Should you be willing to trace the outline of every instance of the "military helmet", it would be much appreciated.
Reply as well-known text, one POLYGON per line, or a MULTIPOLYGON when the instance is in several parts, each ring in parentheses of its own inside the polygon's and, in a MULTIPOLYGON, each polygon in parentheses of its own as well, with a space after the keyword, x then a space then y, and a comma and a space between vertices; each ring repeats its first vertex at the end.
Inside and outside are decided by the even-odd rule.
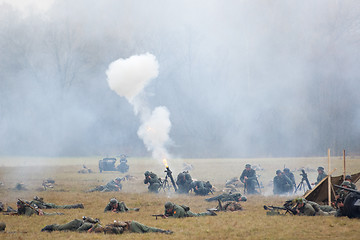
POLYGON ((324 171, 324 168, 320 166, 316 169, 319 171, 320 169, 320 171, 324 171))
POLYGON ((349 181, 345 181, 340 185, 342 186, 346 186, 351 187, 351 183, 349 181))
POLYGON ((208 181, 203 185, 207 188, 212 188, 212 184, 208 181))
POLYGON ((171 202, 166 202, 165 205, 165 209, 169 209, 173 207, 175 205, 171 202))
POLYGON ((350 175, 346 175, 345 178, 345 180, 351 180, 351 176, 350 175))
POLYGON ((120 177, 116 177, 115 180, 117 181, 121 181, 121 178, 120 177))
POLYGON ((251 165, 250 164, 246 164, 245 167, 246 168, 251 168, 251 165))
POLYGON ((4 222, 0 222, 0 231, 4 231, 6 227, 6 224, 4 222))
POLYGON ((277 170, 276 173, 277 174, 281 173, 281 170, 277 170))
POLYGON ((284 168, 283 171, 286 172, 290 172, 290 169, 288 168, 284 168))
POLYGON ((303 203, 306 201, 302 198, 297 198, 292 201, 295 203, 303 203))
POLYGON ((117 204, 118 203, 117 199, 113 198, 111 199, 110 200, 110 204, 113 205, 117 204))
POLYGON ((147 171, 143 174, 146 176, 150 175, 150 173, 151 172, 147 171))

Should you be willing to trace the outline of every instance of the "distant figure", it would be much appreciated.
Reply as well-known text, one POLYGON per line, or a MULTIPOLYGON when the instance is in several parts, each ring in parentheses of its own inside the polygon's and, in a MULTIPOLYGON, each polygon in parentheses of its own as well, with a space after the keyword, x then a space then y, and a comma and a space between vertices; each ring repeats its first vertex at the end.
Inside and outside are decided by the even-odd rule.
POLYGON ((101 185, 94 188, 86 192, 91 192, 98 191, 103 192, 120 191, 122 189, 121 178, 119 177, 116 178, 110 181, 105 185, 101 185))
POLYGON ((357 188, 355 184, 353 183, 350 175, 346 175, 345 180, 346 182, 347 180, 350 184, 350 188, 356 190, 357 190, 357 188))
POLYGON ((193 217, 206 216, 215 216, 217 215, 215 212, 211 211, 209 211, 201 213, 195 213, 191 212, 189 207, 184 205, 178 205, 171 202, 166 202, 165 205, 165 209, 164 218, 170 217, 173 218, 193 217))
POLYGON ((223 202, 228 201, 233 201, 238 202, 243 201, 247 201, 247 199, 246 197, 241 195, 241 193, 233 193, 227 194, 229 193, 223 193, 223 194, 213 197, 205 199, 205 200, 209 202, 212 201, 217 201, 219 200, 223 202))
POLYGON ((292 193, 293 191, 293 184, 291 180, 284 174, 279 170, 277 170, 276 173, 276 175, 273 180, 273 192, 275 195, 292 193))
POLYGON ((158 193, 160 186, 161 186, 160 181, 156 174, 148 171, 147 171, 143 174, 145 175, 144 184, 149 184, 148 188, 149 192, 158 193))
POLYGON ((115 213, 122 212, 126 212, 130 210, 138 211, 141 209, 137 208, 128 208, 125 204, 125 203, 121 201, 120 203, 116 198, 112 198, 107 205, 104 210, 104 212, 117 212, 115 213))
POLYGON ((225 187, 225 191, 230 192, 239 192, 244 186, 244 184, 236 177, 233 178, 228 180, 226 180, 225 187))
POLYGON ((85 174, 88 173, 92 173, 93 171, 89 168, 87 168, 83 163, 83 168, 77 172, 80 173, 85 174))
POLYGON ((328 175, 324 172, 324 168, 321 166, 320 165, 317 169, 318 173, 317 181, 314 183, 311 184, 313 185, 317 185, 321 180, 327 176, 328 175))
POLYGON ((255 189, 255 187, 257 183, 256 171, 252 169, 250 164, 246 164, 244 169, 240 177, 240 181, 244 183, 245 186, 244 187, 246 191, 247 194, 258 194, 258 193, 255 189))
POLYGON ((203 181, 194 181, 191 183, 191 187, 196 195, 200 195, 204 196, 210 194, 208 193, 212 192, 212 186, 210 182, 208 180, 207 182, 203 181))
POLYGON ((44 202, 43 198, 41 197, 35 196, 31 202, 30 201, 30 205, 36 208, 36 207, 42 209, 74 209, 79 208, 83 209, 84 207, 82 203, 69 205, 57 205, 53 203, 48 203, 44 202))
POLYGON ((186 194, 190 191, 191 187, 192 179, 191 175, 186 171, 183 172, 178 174, 176 184, 178 186, 178 190, 177 193, 181 193, 186 194))
POLYGON ((287 176, 291 181, 293 186, 295 187, 293 188, 296 188, 296 184, 294 175, 290 170, 289 168, 284 168, 283 170, 283 174, 287 176))
POLYGON ((17 183, 14 188, 14 190, 25 191, 29 190, 26 188, 24 183, 17 183))

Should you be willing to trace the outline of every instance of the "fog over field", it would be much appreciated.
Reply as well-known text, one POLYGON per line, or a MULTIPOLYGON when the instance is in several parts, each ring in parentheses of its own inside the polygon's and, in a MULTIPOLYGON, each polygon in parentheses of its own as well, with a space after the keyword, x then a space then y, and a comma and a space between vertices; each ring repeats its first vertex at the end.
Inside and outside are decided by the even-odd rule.
MULTIPOLYGON (((20 9, 6 1, 0 2, 0 155, 9 156, 112 156, 124 153, 134 157, 151 156, 155 152, 146 143, 140 130, 145 122, 125 93, 121 95, 109 86, 107 72, 111 63, 118 60, 149 54, 155 58, 158 65, 157 73, 143 88, 141 99, 150 112, 162 106, 160 113, 169 120, 162 123, 169 128, 162 144, 172 156, 188 158, 325 156, 329 147, 333 154, 340 155, 345 148, 350 154, 360 154, 360 136, 360 2, 327 0, 313 1, 206 0, 193 1, 139 0, 70 0, 54 0, 50 5, 38 12, 35 8, 20 9)), ((127 88, 119 84, 120 91, 127 88)))

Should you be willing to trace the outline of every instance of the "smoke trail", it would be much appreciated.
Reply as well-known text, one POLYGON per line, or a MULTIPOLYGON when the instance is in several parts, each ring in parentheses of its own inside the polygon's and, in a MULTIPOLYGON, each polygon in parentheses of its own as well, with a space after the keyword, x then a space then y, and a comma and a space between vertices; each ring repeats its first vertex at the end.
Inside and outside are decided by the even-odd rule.
POLYGON ((169 134, 171 123, 169 119, 169 111, 165 106, 157 107, 151 112, 144 100, 140 97, 146 86, 150 81, 158 76, 158 63, 154 55, 147 53, 142 55, 135 55, 125 59, 119 59, 111 63, 106 73, 109 86, 112 90, 116 92, 119 96, 124 97, 133 105, 135 114, 140 114, 140 117, 142 124, 139 128, 137 134, 143 141, 148 151, 152 151, 153 158, 158 159, 168 158, 169 156, 164 145, 170 141, 169 134))

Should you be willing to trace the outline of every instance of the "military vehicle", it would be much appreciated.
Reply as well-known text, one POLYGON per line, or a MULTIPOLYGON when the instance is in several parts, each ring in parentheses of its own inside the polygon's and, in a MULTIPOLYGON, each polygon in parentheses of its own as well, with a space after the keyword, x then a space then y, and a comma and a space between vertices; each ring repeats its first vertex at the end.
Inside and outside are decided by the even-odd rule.
POLYGON ((124 173, 128 172, 129 168, 128 164, 127 163, 127 156, 123 154, 119 156, 120 158, 119 162, 121 163, 119 165, 115 166, 115 164, 117 160, 115 157, 108 157, 104 158, 101 160, 99 160, 99 169, 100 173, 103 171, 118 171, 122 173, 124 173))

